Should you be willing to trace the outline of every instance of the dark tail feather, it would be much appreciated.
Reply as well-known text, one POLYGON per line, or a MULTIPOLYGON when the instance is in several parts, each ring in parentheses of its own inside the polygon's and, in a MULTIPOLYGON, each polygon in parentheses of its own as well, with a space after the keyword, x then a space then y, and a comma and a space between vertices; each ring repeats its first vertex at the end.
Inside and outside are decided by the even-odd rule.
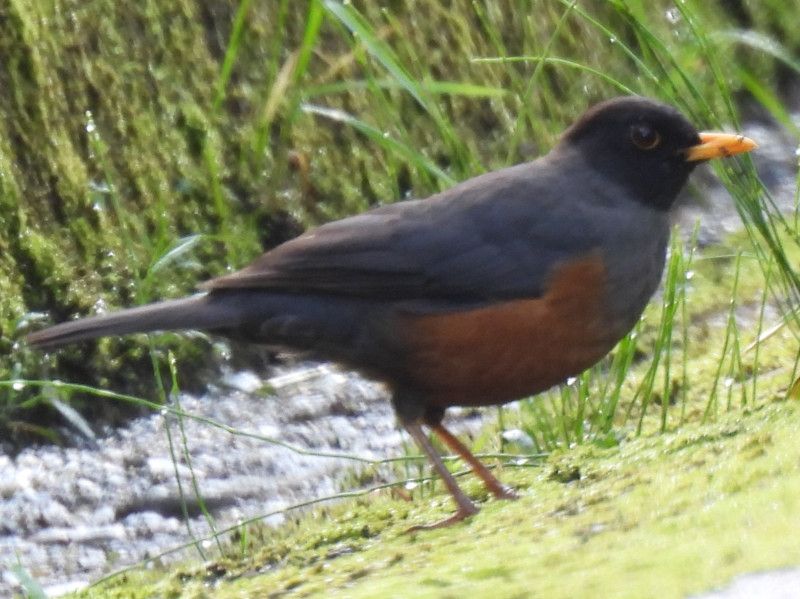
POLYGON ((27 344, 40 348, 49 348, 99 337, 162 330, 197 329, 207 329, 236 326, 241 323, 246 312, 238 301, 214 301, 210 295, 197 295, 186 298, 156 303, 99 316, 63 323, 29 334, 26 338, 27 344))

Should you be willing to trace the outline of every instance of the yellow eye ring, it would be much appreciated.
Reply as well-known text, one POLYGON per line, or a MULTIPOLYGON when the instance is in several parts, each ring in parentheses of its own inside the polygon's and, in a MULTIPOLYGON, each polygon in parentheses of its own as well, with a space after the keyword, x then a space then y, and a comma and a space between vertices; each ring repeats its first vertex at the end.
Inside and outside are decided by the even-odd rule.
POLYGON ((631 142, 638 148, 642 150, 651 150, 657 147, 661 142, 661 136, 654 128, 646 124, 636 124, 631 127, 630 134, 631 142))

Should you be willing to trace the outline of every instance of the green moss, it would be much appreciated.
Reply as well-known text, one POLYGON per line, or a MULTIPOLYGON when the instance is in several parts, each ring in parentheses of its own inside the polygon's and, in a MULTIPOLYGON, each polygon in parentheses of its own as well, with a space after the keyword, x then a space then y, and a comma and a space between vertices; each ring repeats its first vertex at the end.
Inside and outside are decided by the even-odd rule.
MULTIPOLYGON (((712 425, 692 425, 679 432, 625 442, 616 449, 581 448, 550 457, 542 467, 506 469, 501 476, 523 493, 517 502, 487 501, 478 517, 448 529, 408 534, 403 531, 412 524, 432 521, 453 509, 444 494, 410 503, 383 495, 329 508, 271 533, 261 529, 263 548, 251 551, 246 558, 174 570, 172 574, 134 573, 80 596, 97 597, 169 595, 169 589, 196 597, 207 591, 215 597, 306 596, 384 597, 514 596, 580 597, 639 597, 653 595, 679 598, 724 584, 737 573, 795 565, 800 561, 800 551, 792 540, 800 531, 795 515, 800 507, 800 450, 794 440, 800 408, 795 402, 761 405, 747 416, 731 415, 712 425), (564 483, 551 473, 563 470, 565 464, 581 473, 564 483)), ((472 493, 473 480, 465 486, 472 493)))

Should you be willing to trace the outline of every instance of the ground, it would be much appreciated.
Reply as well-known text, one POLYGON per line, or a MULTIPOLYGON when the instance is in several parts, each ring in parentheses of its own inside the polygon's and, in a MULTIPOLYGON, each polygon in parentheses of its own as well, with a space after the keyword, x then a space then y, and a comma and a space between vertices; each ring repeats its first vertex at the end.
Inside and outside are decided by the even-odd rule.
POLYGON ((555 453, 539 464, 503 468, 498 474, 522 494, 518 502, 487 500, 476 481, 463 479, 470 494, 484 498, 481 512, 469 521, 444 530, 406 533, 408 526, 432 521, 453 509, 448 497, 440 491, 416 493, 412 502, 380 491, 357 500, 318 510, 279 530, 252 533, 248 556, 174 568, 170 573, 134 571, 84 593, 86 597, 210 596, 219 597, 311 596, 382 597, 533 597, 648 597, 681 598, 727 584, 736 574, 798 565, 800 550, 795 540, 800 533, 800 446, 795 442, 800 406, 794 399, 766 403, 744 413, 732 414, 711 425, 689 426, 679 432, 624 441, 617 447, 603 450, 590 446, 555 453))

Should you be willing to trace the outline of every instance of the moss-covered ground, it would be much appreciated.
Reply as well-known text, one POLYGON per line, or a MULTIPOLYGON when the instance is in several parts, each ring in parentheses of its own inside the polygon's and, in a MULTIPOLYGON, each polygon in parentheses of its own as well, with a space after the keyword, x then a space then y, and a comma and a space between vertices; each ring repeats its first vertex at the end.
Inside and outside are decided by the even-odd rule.
MULTIPOLYGON (((608 450, 590 446, 552 454, 543 464, 522 468, 503 468, 499 475, 522 493, 519 501, 487 501, 473 519, 448 529, 409 534, 404 531, 413 524, 430 522, 452 510, 448 497, 440 493, 410 502, 382 493, 315 512, 277 531, 254 533, 245 556, 181 566, 168 571, 131 571, 80 596, 90 597, 410 597, 649 597, 680 598, 724 584, 738 573, 800 565, 800 548, 795 541, 800 531, 800 446, 795 442, 800 406, 796 401, 774 401, 722 418, 713 424, 690 426, 679 432, 630 440, 608 450)), ((486 499, 477 482, 464 481, 468 493, 486 499)))

